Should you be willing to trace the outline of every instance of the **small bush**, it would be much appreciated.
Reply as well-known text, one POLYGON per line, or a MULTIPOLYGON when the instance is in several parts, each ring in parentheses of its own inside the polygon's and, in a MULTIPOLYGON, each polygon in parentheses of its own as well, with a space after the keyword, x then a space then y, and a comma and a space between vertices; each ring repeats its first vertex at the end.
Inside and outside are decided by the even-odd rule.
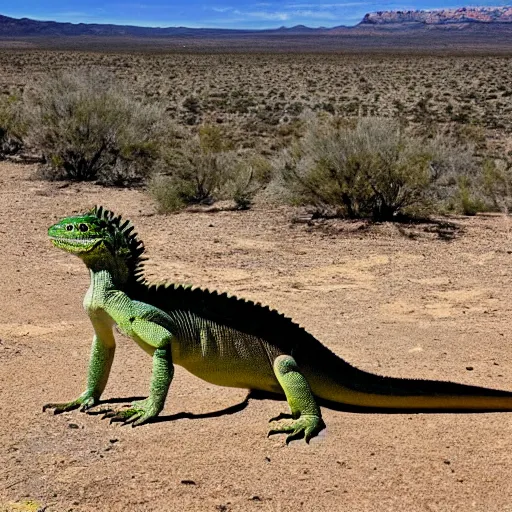
POLYGON ((183 191, 176 186, 176 182, 171 176, 161 175, 155 175, 150 180, 148 184, 148 192, 149 194, 157 204, 157 208, 160 213, 167 213, 176 212, 187 206, 187 194, 183 194, 183 191))
POLYGON ((321 213, 330 213, 347 218, 370 217, 377 221, 391 220, 399 214, 422 213, 433 209, 457 188, 457 178, 474 168, 473 162, 469 168, 464 166, 471 154, 469 149, 453 148, 439 139, 427 141, 406 135, 396 120, 362 117, 354 128, 347 126, 312 120, 303 137, 296 145, 286 152, 280 165, 281 174, 293 203, 313 206, 321 213))
POLYGON ((228 178, 225 161, 229 152, 224 150, 228 143, 224 141, 222 131, 217 127, 205 125, 200 129, 198 134, 187 141, 178 148, 173 148, 168 151, 164 160, 163 173, 151 180, 148 189, 150 193, 158 203, 160 211, 165 212, 177 211, 188 204, 210 204, 215 201, 228 178))
POLYGON ((44 176, 50 179, 95 180, 111 185, 124 185, 138 183, 149 175, 161 155, 161 147, 171 131, 163 109, 158 106, 140 103, 128 95, 120 84, 116 84, 98 73, 63 73, 54 78, 48 78, 30 92, 26 99, 26 110, 32 119, 29 134, 30 143, 42 152, 45 162, 44 176))
POLYGON ((512 161, 504 159, 488 159, 484 161, 483 170, 483 192, 485 196, 490 202, 495 210, 510 212, 512 205, 512 161))
POLYGON ((268 185, 272 179, 273 175, 273 169, 271 163, 263 157, 255 155, 245 155, 234 160, 232 167, 230 170, 225 189, 225 197, 232 199, 235 203, 236 209, 241 210, 246 210, 251 207, 254 197, 268 185))
POLYGON ((232 149, 232 143, 225 135, 222 129, 216 126, 204 125, 199 130, 197 135, 183 144, 180 148, 172 149, 167 155, 164 173, 154 177, 149 183, 148 190, 158 204, 159 209, 162 213, 177 211, 191 204, 213 204, 217 199, 232 199, 238 209, 250 209, 254 196, 267 185, 271 178, 272 166, 265 158, 252 155, 239 155, 232 149))
POLYGON ((12 95, 0 98, 0 160, 6 156, 15 154, 21 150, 23 146, 23 137, 25 136, 27 128, 20 115, 21 110, 20 106, 21 102, 18 96, 12 95))
POLYGON ((473 216, 480 212, 487 210, 488 208, 483 200, 475 196, 471 182, 466 176, 461 176, 458 182, 458 186, 459 188, 458 193, 455 197, 459 203, 456 209, 465 215, 469 216, 473 216))

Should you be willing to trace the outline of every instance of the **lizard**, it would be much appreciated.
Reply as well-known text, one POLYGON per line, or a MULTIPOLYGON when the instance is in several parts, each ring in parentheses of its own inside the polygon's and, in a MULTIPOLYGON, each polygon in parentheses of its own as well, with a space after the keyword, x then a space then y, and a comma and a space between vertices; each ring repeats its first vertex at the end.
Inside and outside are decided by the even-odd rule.
POLYGON ((174 364, 179 365, 209 383, 286 396, 290 411, 271 419, 272 425, 268 435, 286 433, 286 443, 301 438, 308 442, 325 428, 319 403, 343 404, 350 407, 404 411, 454 410, 473 411, 512 411, 512 392, 444 381, 399 378, 377 375, 357 368, 338 356, 290 318, 267 306, 216 291, 174 283, 151 284, 144 276, 144 245, 135 232, 133 224, 100 205, 87 212, 64 218, 49 228, 48 235, 54 246, 77 256, 84 262, 90 273, 90 284, 83 303, 94 330, 85 392, 71 402, 46 404, 43 408, 59 413, 79 408, 84 412, 98 404, 107 383, 115 351, 114 325, 152 356, 152 373, 148 398, 132 402, 127 409, 109 410, 106 414, 111 420, 138 426, 148 422, 162 411, 174 373, 174 364))

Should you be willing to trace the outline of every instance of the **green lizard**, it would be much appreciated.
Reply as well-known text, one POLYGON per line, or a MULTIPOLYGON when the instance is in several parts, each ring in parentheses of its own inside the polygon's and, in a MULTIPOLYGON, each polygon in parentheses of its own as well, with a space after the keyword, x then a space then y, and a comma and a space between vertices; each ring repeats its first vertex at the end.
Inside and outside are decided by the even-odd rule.
POLYGON ((152 356, 153 368, 148 399, 133 402, 129 408, 110 412, 111 420, 140 425, 157 416, 163 408, 173 376, 173 364, 181 365, 193 374, 213 384, 284 394, 292 414, 279 414, 269 434, 288 433, 287 442, 302 437, 308 442, 325 427, 318 404, 319 399, 351 406, 405 410, 512 410, 512 392, 439 381, 404 379, 379 376, 357 369, 337 356, 290 319, 260 304, 216 292, 174 284, 157 285, 148 283, 143 274, 144 248, 129 222, 100 206, 87 213, 66 218, 49 228, 49 237, 55 246, 80 257, 90 271, 91 283, 84 299, 84 306, 91 320, 95 332, 92 345, 86 390, 74 401, 62 404, 48 403, 43 409, 51 408, 57 413, 79 408, 85 411, 97 404, 106 385, 115 352, 114 324, 152 356))

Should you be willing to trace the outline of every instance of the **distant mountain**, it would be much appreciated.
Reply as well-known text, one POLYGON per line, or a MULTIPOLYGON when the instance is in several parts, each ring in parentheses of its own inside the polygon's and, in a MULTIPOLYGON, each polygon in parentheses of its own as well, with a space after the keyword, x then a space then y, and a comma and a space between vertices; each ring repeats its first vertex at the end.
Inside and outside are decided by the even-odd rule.
POLYGON ((0 36, 24 37, 25 36, 115 36, 119 37, 132 36, 147 37, 201 35, 209 36, 213 34, 239 34, 247 31, 241 30, 215 29, 193 29, 185 27, 176 27, 160 28, 105 24, 88 24, 80 23, 76 24, 51 21, 39 21, 26 18, 18 19, 0 15, 0 36))
POLYGON ((21 38, 28 37, 51 38, 82 36, 95 36, 119 38, 133 38, 226 39, 271 36, 270 40, 280 36, 333 36, 338 35, 355 36, 378 32, 386 33, 398 31, 417 31, 422 28, 460 29, 469 27, 476 32, 489 34, 489 29, 492 24, 492 34, 502 33, 508 35, 512 33, 512 6, 507 7, 483 7, 421 11, 383 11, 366 14, 361 22, 353 27, 340 26, 329 28, 312 28, 301 25, 262 30, 218 29, 178 27, 159 28, 106 24, 65 23, 52 21, 39 21, 26 18, 18 19, 0 15, 0 38, 21 38))
POLYGON ((438 24, 484 23, 486 24, 501 23, 512 23, 512 7, 466 7, 455 9, 443 9, 428 11, 423 10, 415 11, 382 11, 366 14, 359 25, 411 24, 412 23, 433 25, 438 24))
POLYGON ((208 37, 214 37, 247 35, 259 33, 266 34, 271 33, 296 35, 309 33, 322 32, 329 29, 319 28, 312 28, 301 25, 290 27, 281 27, 277 29, 263 30, 221 29, 174 27, 161 28, 132 26, 128 25, 69 23, 50 21, 39 21, 26 18, 18 19, 0 15, 0 36, 14 37, 37 36, 44 37, 67 36, 102 36, 125 37, 185 37, 189 36, 208 37))

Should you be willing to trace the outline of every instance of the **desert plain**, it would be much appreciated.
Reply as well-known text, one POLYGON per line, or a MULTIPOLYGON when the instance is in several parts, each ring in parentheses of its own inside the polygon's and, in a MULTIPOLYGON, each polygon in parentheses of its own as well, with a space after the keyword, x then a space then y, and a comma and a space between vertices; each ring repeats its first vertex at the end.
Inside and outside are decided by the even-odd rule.
MULTIPOLYGON (((148 251, 147 274, 150 279, 188 283, 224 291, 267 304, 293 318, 338 355, 362 369, 384 375, 445 380, 512 390, 512 231, 512 221, 507 213, 438 217, 429 222, 370 224, 364 221, 308 220, 299 209, 258 200, 250 211, 190 211, 162 216, 142 189, 105 188, 92 183, 48 182, 37 178, 36 166, 0 161, 0 511, 281 511, 303 510, 398 511, 512 510, 512 413, 363 414, 322 409, 327 429, 307 446, 302 440, 286 446, 282 436, 266 437, 269 419, 287 409, 285 401, 246 399, 246 390, 215 387, 177 368, 167 403, 158 420, 140 427, 111 425, 98 414, 41 412, 44 402, 71 400, 83 391, 93 329, 81 305, 89 277, 81 261, 50 246, 46 228, 62 217, 101 204, 133 222, 148 251)), ((234 57, 214 56, 241 70, 238 88, 251 91, 256 110, 226 89, 220 98, 230 107, 210 107, 215 97, 204 83, 191 93, 185 86, 161 89, 161 73, 176 73, 177 81, 205 75, 216 81, 206 60, 193 60, 188 75, 174 61, 133 83, 143 91, 182 96, 174 113, 184 124, 210 119, 233 127, 234 138, 262 148, 272 139, 277 147, 288 134, 283 105, 275 107, 280 95, 316 105, 330 100, 316 89, 323 81, 331 83, 332 108, 338 113, 363 93, 365 109, 374 104, 375 113, 393 115, 393 108, 411 117, 422 112, 438 118, 447 130, 468 134, 489 151, 510 150, 510 84, 506 80, 511 58, 431 57, 374 57, 368 61, 346 56, 344 63, 357 73, 342 98, 332 74, 323 73, 335 56, 318 60, 318 81, 308 72, 301 82, 302 92, 290 93, 296 87, 286 78, 296 62, 281 55, 274 93, 267 92, 269 108, 263 107, 259 90, 270 56, 254 57, 258 74, 249 71, 234 57), (431 62, 425 81, 416 81, 414 71, 431 62), (388 83, 382 93, 373 91, 381 70, 388 83), (452 98, 449 110, 442 99, 445 92, 452 98), (388 63, 402 63, 404 76, 388 63), (451 118, 454 110, 470 117, 451 118), (363 62, 368 74, 358 74, 363 62)), ((130 340, 117 333, 118 349, 101 408, 119 407, 147 394, 152 360, 130 340)), ((6 91, 24 87, 44 52, 27 52, 25 67, 8 52, 0 56, 6 70, 1 82, 6 91)), ((124 74, 131 73, 129 57, 93 54, 124 74)), ((48 57, 55 67, 93 58, 88 54, 64 53, 48 57)), ((356 113, 364 107, 353 105, 349 113, 356 113)))

